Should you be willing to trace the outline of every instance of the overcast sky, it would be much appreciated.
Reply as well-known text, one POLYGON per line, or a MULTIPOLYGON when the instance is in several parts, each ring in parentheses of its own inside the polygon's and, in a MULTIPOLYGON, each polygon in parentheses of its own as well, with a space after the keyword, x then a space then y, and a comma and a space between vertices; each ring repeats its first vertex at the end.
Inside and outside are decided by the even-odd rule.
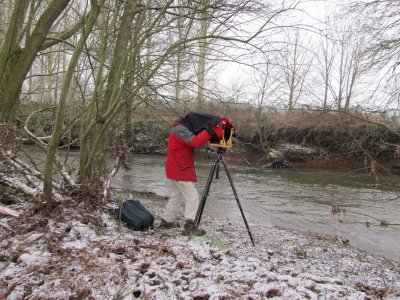
MULTIPOLYGON (((303 40, 305 39, 310 42, 306 45, 312 52, 318 48, 319 34, 313 34, 314 28, 319 29, 324 28, 323 23, 329 16, 333 17, 335 15, 346 16, 345 21, 349 23, 353 21, 350 16, 345 14, 348 10, 347 6, 351 2, 347 0, 328 0, 324 1, 320 0, 305 0, 298 5, 296 11, 292 11, 290 15, 276 22, 279 25, 287 26, 295 24, 301 27, 300 33, 303 40)), ((255 75, 253 68, 249 65, 257 60, 258 53, 249 48, 243 51, 243 55, 248 57, 242 62, 250 64, 227 63, 222 63, 217 65, 212 73, 213 78, 217 78, 218 86, 226 88, 229 93, 238 88, 242 91, 242 100, 246 101, 255 97, 256 89, 254 81, 255 75)), ((380 106, 377 100, 373 103, 365 103, 371 99, 370 94, 366 94, 368 88, 372 90, 375 88, 370 82, 363 81, 358 83, 357 87, 354 91, 353 105, 360 104, 367 106, 380 106)), ((234 54, 238 54, 239 50, 227 47, 226 52, 232 51, 234 54)), ((264 38, 269 41, 280 38, 276 36, 272 37, 269 36, 264 38)), ((374 73, 375 78, 371 79, 371 82, 377 82, 376 77, 378 75, 374 73)), ((335 97, 331 94, 331 103, 335 97)), ((334 64, 337 68, 338 63, 334 64)), ((315 74, 309 77, 315 77, 315 74)), ((316 86, 321 83, 315 83, 316 86)), ((284 38, 282 35, 282 42, 284 38)), ((314 58, 314 65, 316 63, 314 58)), ((310 97, 307 99, 314 99, 310 97)))

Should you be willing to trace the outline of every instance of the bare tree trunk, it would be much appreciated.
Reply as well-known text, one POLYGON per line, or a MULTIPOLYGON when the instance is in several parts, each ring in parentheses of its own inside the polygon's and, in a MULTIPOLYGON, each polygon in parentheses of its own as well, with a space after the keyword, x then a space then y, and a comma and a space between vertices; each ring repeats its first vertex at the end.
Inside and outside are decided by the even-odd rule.
MULTIPOLYGON (((84 184, 88 183, 92 172, 91 168, 88 164, 90 154, 93 149, 90 150, 91 134, 100 118, 100 108, 101 96, 104 92, 103 88, 105 79, 103 74, 106 66, 106 62, 110 51, 109 44, 113 42, 108 40, 111 32, 115 29, 121 6, 121 2, 119 0, 113 9, 114 13, 109 26, 107 22, 109 15, 100 15, 100 21, 106 24, 102 33, 101 38, 102 47, 101 47, 98 55, 99 59, 98 69, 96 72, 93 94, 86 110, 82 117, 83 121, 82 122, 80 138, 79 172, 79 177, 80 183, 84 184)), ((96 70, 92 70, 93 74, 96 70)), ((85 108, 85 103, 83 105, 85 108)))
POLYGON ((284 55, 283 59, 285 60, 284 64, 284 75, 288 90, 287 107, 289 112, 293 111, 294 107, 304 92, 304 84, 307 76, 310 70, 311 60, 308 55, 305 51, 300 51, 301 48, 299 31, 298 33, 297 31, 293 43, 291 46, 284 55))
POLYGON ((349 113, 350 107, 350 103, 352 98, 355 85, 357 80, 360 75, 361 71, 360 67, 361 61, 361 48, 359 42, 357 42, 352 51, 351 60, 349 66, 348 65, 349 71, 349 77, 347 82, 347 86, 346 93, 347 91, 345 106, 344 110, 349 113))
POLYGON ((354 85, 355 85, 356 78, 357 72, 355 71, 353 71, 350 81, 348 84, 348 88, 346 98, 344 110, 347 112, 351 111, 350 110, 350 102, 352 97, 354 85))
POLYGON ((338 93, 337 100, 338 110, 341 111, 342 111, 343 94, 344 84, 344 80, 343 76, 344 72, 344 53, 342 53, 341 56, 340 61, 339 80, 338 93))
MULTIPOLYGON (((187 50, 184 44, 180 49, 178 49, 176 54, 175 75, 175 107, 177 108, 182 101, 183 79, 182 77, 184 69, 184 58, 187 50)), ((182 0, 178 0, 178 10, 177 12, 179 16, 177 19, 177 23, 178 39, 183 41, 186 37, 187 33, 187 27, 185 27, 185 20, 184 15, 185 11, 182 5, 182 0)), ((188 25, 189 29, 192 25, 188 25)))
POLYGON ((324 85, 323 105, 323 109, 326 110, 328 109, 328 96, 330 87, 331 73, 333 64, 334 56, 334 49, 332 43, 329 38, 328 36, 328 32, 326 32, 326 35, 321 42, 322 46, 322 56, 323 62, 320 63, 321 67, 321 74, 323 79, 324 85))
POLYGON ((294 98, 295 86, 296 66, 293 67, 295 68, 291 71, 292 73, 290 77, 289 84, 288 82, 289 87, 289 91, 288 106, 288 111, 290 112, 293 110, 294 106, 294 98))
POLYGON ((182 68, 182 52, 180 51, 178 51, 177 56, 176 66, 175 85, 175 99, 178 104, 181 100, 181 94, 182 90, 181 86, 182 68))
MULTIPOLYGON (((119 101, 120 93, 120 83, 127 58, 129 43, 131 38, 132 28, 137 2, 136 0, 131 0, 126 3, 123 15, 121 19, 121 25, 114 51, 113 62, 112 60, 110 72, 107 79, 107 84, 104 97, 104 105, 101 112, 105 113, 115 101, 119 101)), ((98 150, 99 149, 98 156, 100 159, 96 167, 98 175, 106 173, 107 153, 109 142, 109 127, 104 124, 100 124, 101 129, 97 137, 99 144, 98 150)))
POLYGON ((83 28, 83 33, 75 48, 65 75, 58 105, 54 129, 49 143, 44 172, 43 199, 47 201, 51 199, 52 191, 52 178, 54 158, 60 141, 62 126, 63 126, 65 105, 68 98, 68 94, 74 72, 78 62, 79 57, 83 49, 87 39, 97 19, 100 9, 99 5, 96 2, 96 0, 91 1, 92 6, 90 16, 87 23, 83 28))
POLYGON ((22 24, 26 14, 28 5, 29 5, 29 1, 19 0, 15 3, 10 22, 0 53, 0 69, 1 79, 4 80, 3 77, 7 70, 8 65, 7 64, 7 60, 9 60, 14 51, 20 50, 18 43, 18 38, 22 29, 21 24, 22 24))
MULTIPOLYGON (((123 14, 121 18, 121 22, 117 36, 117 40, 114 49, 113 56, 102 103, 100 109, 101 116, 98 116, 98 131, 96 132, 95 141, 90 154, 82 163, 81 168, 86 168, 80 175, 82 182, 86 182, 87 178, 89 170, 99 179, 100 175, 105 173, 107 158, 107 151, 109 143, 109 128, 110 124, 108 118, 112 115, 116 105, 121 99, 121 80, 123 71, 126 67, 129 42, 132 38, 132 25, 136 10, 137 0, 131 0, 126 2, 123 14)), ((92 123, 86 130, 83 138, 87 139, 95 124, 92 123)))
POLYGON ((205 37, 207 33, 209 25, 209 14, 207 11, 207 1, 201 1, 204 6, 203 10, 200 16, 201 20, 200 20, 199 41, 198 40, 199 48, 199 54, 197 74, 198 80, 198 90, 196 103, 196 107, 197 111, 201 111, 203 109, 205 101, 205 82, 206 62, 206 58, 208 47, 208 42, 205 37))
MULTIPOLYGON (((153 41, 152 36, 149 36, 146 42, 146 60, 145 67, 146 77, 147 77, 151 69, 151 56, 153 48, 153 41)), ((145 108, 150 108, 151 106, 150 105, 151 89, 148 85, 145 88, 145 93, 144 98, 145 108)), ((147 20, 149 21, 149 25, 147 25, 147 28, 151 24, 150 22, 152 15, 150 11, 147 11, 146 14, 147 20)), ((152 5, 153 1, 149 0, 147 5, 152 5)), ((131 80, 133 79, 129 79, 127 80, 131 80)), ((150 28, 146 29, 149 30, 150 28)), ((134 61, 133 59, 132 62, 134 61)))
POLYGON ((26 7, 30 2, 19 0, 16 4, 11 23, 6 37, 6 41, 3 46, 0 53, 0 73, 2 76, 0 79, 0 121, 7 121, 11 120, 16 107, 19 102, 19 98, 21 91, 22 85, 26 76, 32 65, 33 61, 43 44, 47 35, 50 30, 52 25, 58 17, 69 4, 70 0, 53 0, 38 21, 30 37, 26 42, 25 48, 21 49, 18 44, 16 38, 18 35, 18 30, 25 14, 26 7))

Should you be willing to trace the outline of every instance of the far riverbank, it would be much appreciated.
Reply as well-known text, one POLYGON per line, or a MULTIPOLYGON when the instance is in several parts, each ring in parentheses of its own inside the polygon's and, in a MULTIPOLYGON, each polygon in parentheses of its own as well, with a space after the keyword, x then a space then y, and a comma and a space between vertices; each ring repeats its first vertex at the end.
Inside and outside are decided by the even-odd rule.
MULTIPOLYGON (((374 174, 386 173, 400 174, 400 121, 395 117, 390 117, 383 114, 376 114, 364 115, 355 112, 352 114, 327 111, 307 111, 287 112, 269 111, 262 114, 253 107, 231 107, 226 111, 226 107, 221 106, 205 112, 221 115, 228 116, 235 126, 237 133, 237 138, 231 152, 231 156, 257 168, 272 167, 295 167, 344 169, 374 174)), ((137 109, 130 120, 122 120, 116 119, 114 128, 124 128, 122 134, 127 145, 133 153, 144 154, 165 154, 167 149, 167 140, 172 123, 180 116, 186 115, 187 111, 177 112, 173 114, 169 111, 142 109, 137 109)), ((30 121, 30 130, 38 136, 49 136, 52 131, 52 115, 41 115, 30 121)), ((79 148, 79 141, 81 129, 81 124, 79 118, 70 131, 62 137, 61 147, 69 148, 79 148)))

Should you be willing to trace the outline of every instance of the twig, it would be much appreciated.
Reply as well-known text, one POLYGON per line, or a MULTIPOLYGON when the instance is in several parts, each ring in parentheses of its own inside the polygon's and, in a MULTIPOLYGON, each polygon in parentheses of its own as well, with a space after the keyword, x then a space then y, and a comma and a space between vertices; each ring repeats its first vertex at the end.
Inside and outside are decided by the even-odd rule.
MULTIPOLYGON (((56 155, 54 159, 55 164, 59 170, 64 180, 68 185, 72 187, 77 185, 73 179, 65 168, 64 164, 60 161, 58 156, 56 155)), ((44 142, 40 140, 25 126, 24 129, 24 133, 32 140, 45 152, 47 152, 47 146, 44 142)))
POLYGON ((12 209, 10 209, 0 205, 0 213, 2 214, 9 215, 15 217, 19 217, 19 213, 16 211, 12 209))
MULTIPOLYGON (((350 213, 363 216, 367 218, 368 217, 375 220, 379 222, 379 226, 382 227, 395 226, 399 226, 400 224, 396 223, 390 223, 383 219, 379 219, 373 216, 367 214, 345 209, 341 209, 340 207, 336 206, 332 206, 331 214, 336 216, 340 213, 350 213)), ((362 222, 366 224, 368 225, 366 226, 370 226, 370 224, 366 219, 366 222, 362 222)))
POLYGON ((17 233, 15 231, 5 224, 0 223, 0 227, 1 226, 6 229, 12 232, 13 233, 17 233))
POLYGON ((240 143, 235 143, 238 145, 239 151, 242 157, 242 158, 248 166, 253 167, 254 167, 244 156, 244 155, 240 147, 240 143))

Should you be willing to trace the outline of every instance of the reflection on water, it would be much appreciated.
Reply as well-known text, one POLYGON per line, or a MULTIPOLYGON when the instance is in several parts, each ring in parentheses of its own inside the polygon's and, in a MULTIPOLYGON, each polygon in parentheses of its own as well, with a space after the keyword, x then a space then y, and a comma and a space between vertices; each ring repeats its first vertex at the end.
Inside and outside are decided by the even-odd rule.
MULTIPOLYGON (((344 238, 349 239, 352 245, 379 254, 400 260, 400 226, 391 226, 384 228, 377 226, 366 227, 366 220, 377 225, 377 221, 359 214, 364 214, 393 223, 400 223, 400 199, 392 200, 396 197, 395 190, 400 191, 400 184, 397 178, 388 176, 376 178, 367 174, 337 172, 330 170, 304 170, 292 169, 270 170, 253 169, 243 165, 227 162, 231 174, 247 219, 250 224, 255 223, 270 224, 330 234, 337 234, 344 238), (331 215, 331 205, 337 205, 348 210, 342 222, 339 222, 337 217, 331 215), (375 189, 377 183, 379 183, 379 189, 375 189)), ((163 196, 169 196, 169 183, 165 177, 163 156, 143 155, 135 155, 131 163, 132 170, 128 171, 121 171, 113 184, 122 187, 130 186, 135 189, 154 192, 163 196)), ((240 212, 238 208, 227 177, 221 164, 220 178, 213 180, 205 210, 205 214, 226 218, 241 220, 240 212)), ((197 159, 196 164, 196 169, 198 180, 196 186, 201 196, 213 161, 208 159, 197 159)))

